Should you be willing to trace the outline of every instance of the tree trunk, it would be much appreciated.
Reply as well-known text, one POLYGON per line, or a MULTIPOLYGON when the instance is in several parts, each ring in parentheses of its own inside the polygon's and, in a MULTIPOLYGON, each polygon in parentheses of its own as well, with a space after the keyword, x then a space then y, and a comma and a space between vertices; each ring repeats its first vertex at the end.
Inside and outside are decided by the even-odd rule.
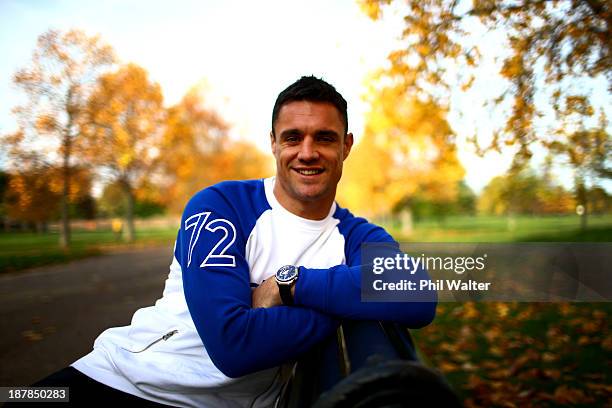
POLYGON ((69 200, 70 174, 70 156, 71 142, 69 134, 65 134, 63 142, 64 147, 63 156, 63 187, 61 203, 61 213, 60 236, 60 246, 67 249, 70 245, 70 226, 68 202, 69 200))
POLYGON ((133 242, 135 238, 134 217, 134 206, 135 200, 132 187, 127 181, 122 182, 127 200, 127 207, 125 217, 125 227, 123 230, 124 240, 128 242, 133 242))
POLYGON ((400 216, 401 228, 402 234, 406 237, 411 237, 414 231, 413 217, 411 207, 406 207, 400 211, 400 216))
POLYGON ((586 231, 587 229, 587 217, 588 219, 587 207, 588 206, 584 205, 584 211, 580 217, 580 221, 581 231, 586 231))
POLYGON ((507 220, 507 230, 513 233, 516 229, 517 224, 516 215, 512 212, 511 211, 508 215, 507 220))
POLYGON ((587 227, 588 209, 588 196, 586 187, 583 182, 579 182, 576 189, 577 193, 577 200, 580 206, 582 207, 579 213, 580 219, 580 227, 581 231, 586 231, 587 227))

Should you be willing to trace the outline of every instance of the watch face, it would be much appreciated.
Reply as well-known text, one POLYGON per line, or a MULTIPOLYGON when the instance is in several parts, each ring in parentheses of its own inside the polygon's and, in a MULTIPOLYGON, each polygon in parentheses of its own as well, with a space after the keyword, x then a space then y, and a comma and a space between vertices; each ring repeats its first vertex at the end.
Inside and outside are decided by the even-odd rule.
POLYGON ((280 282, 287 282, 293 280, 297 275, 297 268, 292 265, 287 265, 282 267, 277 271, 276 275, 276 279, 280 282))

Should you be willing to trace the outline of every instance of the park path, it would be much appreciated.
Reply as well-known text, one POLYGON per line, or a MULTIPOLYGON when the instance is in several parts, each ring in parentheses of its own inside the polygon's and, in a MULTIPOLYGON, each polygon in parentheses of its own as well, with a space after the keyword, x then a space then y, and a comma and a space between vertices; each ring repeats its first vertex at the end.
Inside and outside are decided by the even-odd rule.
POLYGON ((140 307, 151 305, 161 296, 172 255, 172 245, 160 247, 139 249, 113 253, 72 262, 67 264, 44 267, 0 276, 0 386, 19 385, 28 385, 59 369, 65 367, 91 350, 95 338, 106 328, 117 326, 128 325, 134 312, 140 307))

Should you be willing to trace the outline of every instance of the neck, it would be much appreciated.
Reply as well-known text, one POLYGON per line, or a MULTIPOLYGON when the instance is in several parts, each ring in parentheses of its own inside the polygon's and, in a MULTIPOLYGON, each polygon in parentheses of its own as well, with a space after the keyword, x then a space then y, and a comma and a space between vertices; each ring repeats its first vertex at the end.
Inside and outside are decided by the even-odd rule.
POLYGON ((329 199, 321 199, 310 201, 297 200, 284 193, 278 182, 276 182, 273 189, 274 196, 281 206, 285 208, 288 211, 300 217, 311 220, 322 220, 326 218, 334 201, 334 195, 329 199))

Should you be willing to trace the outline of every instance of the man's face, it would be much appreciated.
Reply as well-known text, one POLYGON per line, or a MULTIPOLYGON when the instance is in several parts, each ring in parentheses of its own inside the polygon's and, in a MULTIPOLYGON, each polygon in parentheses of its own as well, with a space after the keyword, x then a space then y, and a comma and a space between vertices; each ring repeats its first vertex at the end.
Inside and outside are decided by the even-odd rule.
POLYGON ((341 177, 343 162, 347 157, 353 144, 353 134, 344 135, 345 129, 340 113, 334 105, 326 102, 294 101, 281 106, 274 128, 274 135, 271 134, 271 147, 276 160, 277 172, 277 184, 275 191, 280 202, 301 206, 319 202, 324 205, 331 205, 334 199, 337 185, 341 177))

